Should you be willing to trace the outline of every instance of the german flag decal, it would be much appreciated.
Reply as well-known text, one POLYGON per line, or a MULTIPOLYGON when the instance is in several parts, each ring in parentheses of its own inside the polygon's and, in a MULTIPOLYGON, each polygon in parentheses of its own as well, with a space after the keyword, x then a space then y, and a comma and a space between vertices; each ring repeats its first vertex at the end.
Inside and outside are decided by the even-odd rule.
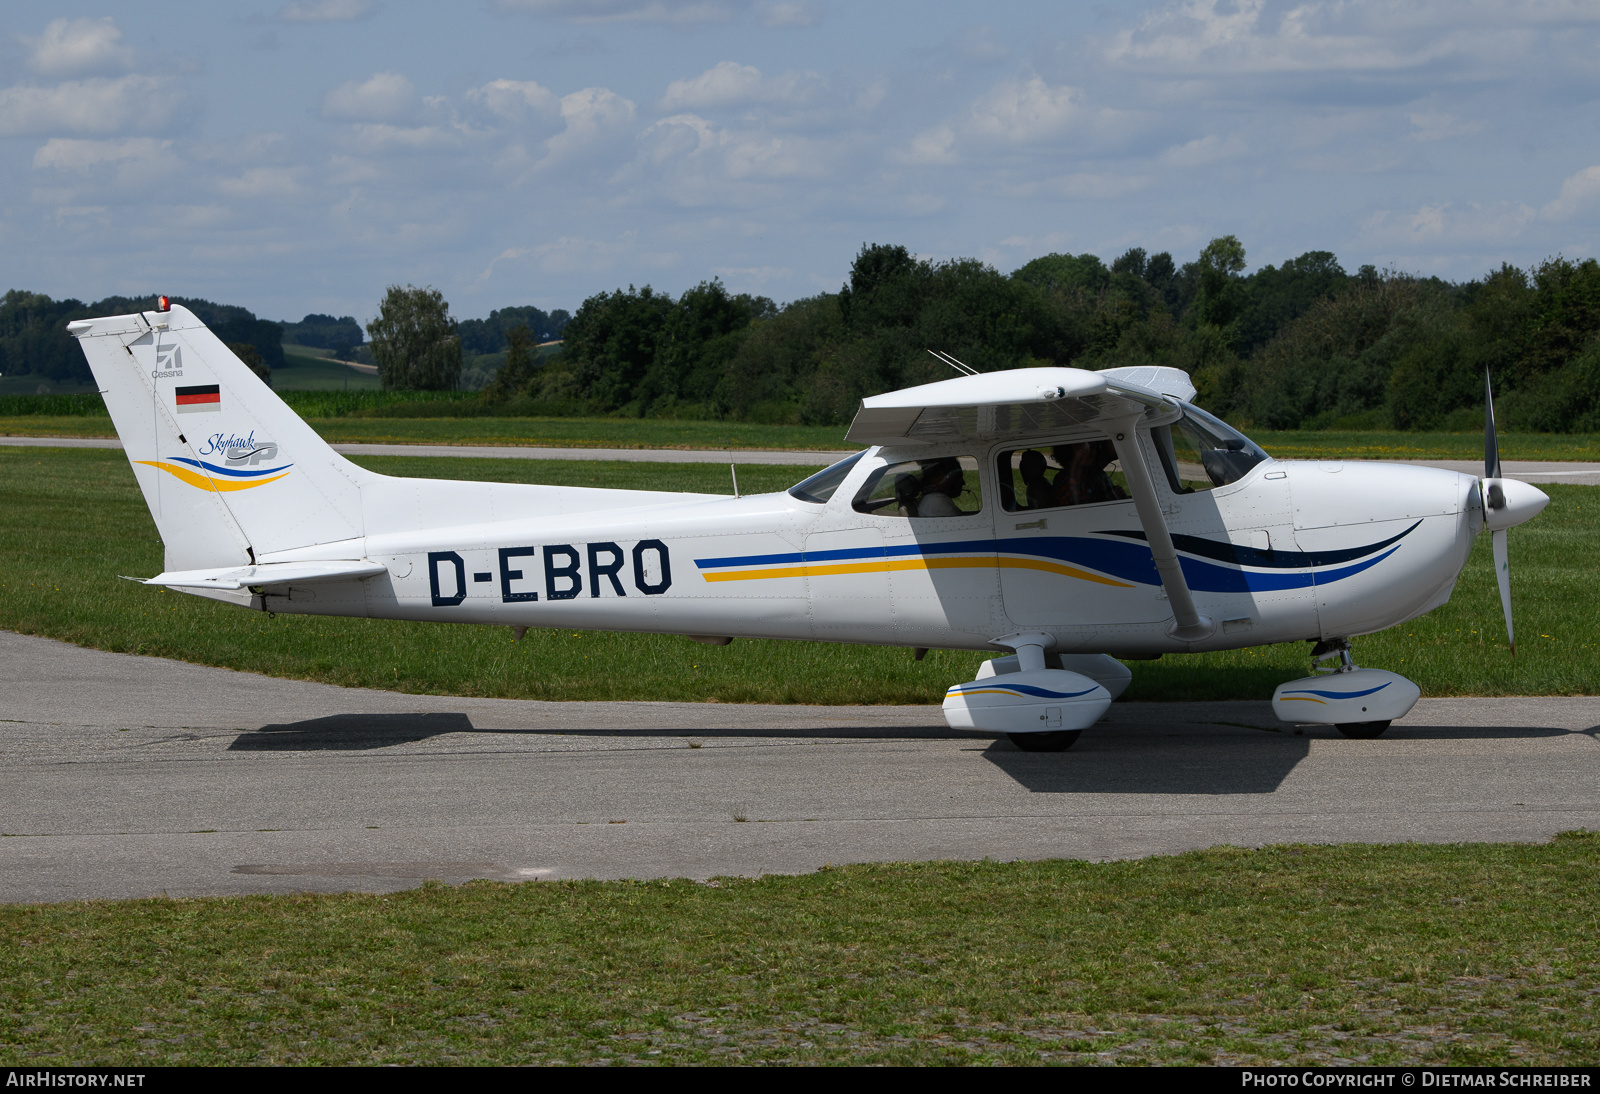
POLYGON ((219 384, 206 385, 182 386, 175 388, 175 398, 177 413, 217 412, 221 410, 219 384))

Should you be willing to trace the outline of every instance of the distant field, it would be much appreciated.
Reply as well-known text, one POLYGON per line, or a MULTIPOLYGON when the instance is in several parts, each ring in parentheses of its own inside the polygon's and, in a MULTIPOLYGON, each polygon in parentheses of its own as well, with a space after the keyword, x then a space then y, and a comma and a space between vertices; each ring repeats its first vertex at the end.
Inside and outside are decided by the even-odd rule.
POLYGON ((1139 860, 888 864, 826 868, 810 875, 639 882, 430 883, 411 892, 0 905, 0 1066, 618 1064, 1142 1064, 1595 1066, 1599 1034, 1600 918, 1594 897, 1600 838, 1578 831, 1544 844, 1230 847, 1139 860))
POLYGON ((272 385, 279 390, 379 390, 380 382, 377 376, 350 367, 335 359, 285 351, 285 367, 274 369, 272 373, 272 385))
MULTIPOLYGON (((742 640, 712 649, 672 636, 536 631, 515 643, 506 628, 262 614, 118 580, 117 574, 152 575, 161 570, 161 547, 125 459, 120 452, 88 449, 0 449, 0 627, 115 651, 144 653, 280 676, 408 692, 548 699, 704 700, 829 704, 936 703, 952 682, 970 679, 984 654, 936 650, 919 664, 905 648, 742 640)), ((1552 504, 1537 520, 1510 533, 1520 644, 1515 660, 1508 654, 1486 538, 1481 536, 1450 604, 1409 625, 1355 641, 1358 663, 1400 671, 1418 682, 1426 695, 1593 694, 1600 688, 1600 588, 1593 579, 1600 556, 1600 492, 1591 486, 1549 486, 1552 504)), ((387 474, 731 493, 727 468, 721 465, 371 456, 358 462, 387 474)), ((1307 646, 1287 644, 1131 663, 1135 680, 1126 698, 1153 700, 1267 698, 1276 683, 1306 674, 1307 646)), ((746 493, 783 489, 808 473, 807 468, 742 467, 741 486, 746 493)))

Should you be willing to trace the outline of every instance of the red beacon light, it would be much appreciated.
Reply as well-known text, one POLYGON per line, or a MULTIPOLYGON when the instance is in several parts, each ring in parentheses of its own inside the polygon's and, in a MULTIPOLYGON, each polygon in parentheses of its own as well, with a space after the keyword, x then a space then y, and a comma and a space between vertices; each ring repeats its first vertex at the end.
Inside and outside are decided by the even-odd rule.
POLYGON ((157 309, 158 312, 169 312, 171 308, 169 297, 165 295, 158 296, 157 309))

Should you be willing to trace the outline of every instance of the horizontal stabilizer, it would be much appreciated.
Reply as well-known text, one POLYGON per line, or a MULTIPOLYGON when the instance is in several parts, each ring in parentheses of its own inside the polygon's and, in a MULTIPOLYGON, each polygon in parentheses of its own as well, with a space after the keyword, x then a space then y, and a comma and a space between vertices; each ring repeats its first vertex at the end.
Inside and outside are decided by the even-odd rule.
POLYGON ((313 583, 367 578, 384 573, 386 568, 383 564, 361 560, 334 560, 326 561, 289 562, 211 569, 166 572, 142 582, 149 585, 194 589, 237 590, 261 586, 303 585, 313 583))

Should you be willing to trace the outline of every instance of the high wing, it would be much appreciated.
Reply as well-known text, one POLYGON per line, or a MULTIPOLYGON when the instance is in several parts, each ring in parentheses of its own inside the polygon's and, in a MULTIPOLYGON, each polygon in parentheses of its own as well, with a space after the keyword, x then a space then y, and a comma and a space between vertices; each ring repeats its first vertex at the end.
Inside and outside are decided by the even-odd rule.
POLYGON ((847 441, 867 445, 932 444, 964 437, 992 438, 1058 431, 1064 427, 1138 416, 1148 410, 1178 412, 1180 402, 1194 398, 1195 390, 1187 375, 1175 368, 1150 366, 1117 368, 1097 372, 1067 367, 1036 368, 960 377, 865 398, 847 434, 847 441))
POLYGON ((963 438, 988 439, 1049 433, 1066 427, 1097 424, 1112 435, 1144 533, 1175 617, 1170 633, 1184 642, 1205 639, 1216 631, 1216 622, 1198 612, 1164 518, 1154 482, 1134 432, 1140 423, 1178 415, 1195 390, 1187 375, 1177 369, 1151 366, 1091 371, 1062 366, 964 376, 866 398, 853 421, 846 439, 857 443, 899 447, 932 444, 963 438))

